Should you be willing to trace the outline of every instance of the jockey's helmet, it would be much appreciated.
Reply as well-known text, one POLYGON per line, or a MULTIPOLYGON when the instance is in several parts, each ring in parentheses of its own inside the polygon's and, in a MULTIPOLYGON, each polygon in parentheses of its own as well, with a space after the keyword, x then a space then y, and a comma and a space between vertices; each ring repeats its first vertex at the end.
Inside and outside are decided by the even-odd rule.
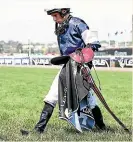
POLYGON ((47 12, 47 15, 50 15, 57 12, 62 16, 60 17, 63 17, 70 13, 70 8, 69 7, 65 5, 66 6, 63 5, 58 5, 60 4, 51 6, 51 8, 47 9, 45 9, 43 10, 47 12))

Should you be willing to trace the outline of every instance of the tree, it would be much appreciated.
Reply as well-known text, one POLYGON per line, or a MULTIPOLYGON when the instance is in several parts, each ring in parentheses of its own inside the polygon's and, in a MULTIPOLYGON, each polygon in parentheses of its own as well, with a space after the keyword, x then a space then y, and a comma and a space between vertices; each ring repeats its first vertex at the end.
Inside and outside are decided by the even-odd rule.
POLYGON ((16 49, 17 53, 22 53, 22 45, 23 44, 19 43, 16 48, 18 49, 16 49))
POLYGON ((3 45, 0 44, 0 53, 3 53, 3 45))

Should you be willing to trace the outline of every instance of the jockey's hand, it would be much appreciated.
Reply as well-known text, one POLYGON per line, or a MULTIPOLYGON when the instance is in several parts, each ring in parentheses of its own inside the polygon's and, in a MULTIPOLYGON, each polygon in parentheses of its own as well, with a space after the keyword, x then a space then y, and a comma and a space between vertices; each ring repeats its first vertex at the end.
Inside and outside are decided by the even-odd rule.
POLYGON ((98 51, 98 49, 102 46, 99 44, 87 44, 86 48, 87 47, 90 48, 94 51, 98 51))

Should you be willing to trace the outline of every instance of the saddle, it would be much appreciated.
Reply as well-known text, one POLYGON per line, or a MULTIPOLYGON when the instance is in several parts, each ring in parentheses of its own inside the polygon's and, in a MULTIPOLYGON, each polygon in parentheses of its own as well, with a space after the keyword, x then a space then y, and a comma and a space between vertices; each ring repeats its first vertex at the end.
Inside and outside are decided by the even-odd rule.
POLYGON ((90 48, 79 48, 74 52, 72 53, 67 56, 62 56, 56 57, 51 59, 51 63, 54 65, 57 65, 66 64, 70 58, 76 62, 82 64, 87 63, 92 61, 94 57, 94 53, 92 49, 90 48))

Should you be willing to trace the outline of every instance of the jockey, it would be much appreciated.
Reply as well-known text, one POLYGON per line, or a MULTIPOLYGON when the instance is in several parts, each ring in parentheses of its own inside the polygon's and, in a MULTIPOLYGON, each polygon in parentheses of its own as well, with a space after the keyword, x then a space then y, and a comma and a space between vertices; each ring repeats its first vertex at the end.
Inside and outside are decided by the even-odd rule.
MULTIPOLYGON (((57 36, 57 37, 59 48, 61 55, 68 55, 73 52, 78 48, 83 48, 87 46, 88 47, 93 49, 93 51, 98 51, 98 50, 101 46, 98 40, 95 38, 91 36, 91 31, 90 31, 88 26, 82 19, 75 17, 73 17, 70 13, 70 8, 66 7, 61 7, 59 8, 55 7, 44 11, 48 12, 47 13, 47 15, 51 15, 55 23, 55 33, 57 36)), ((41 133, 44 131, 47 124, 52 114, 57 102, 58 102, 58 80, 60 72, 56 75, 56 76, 47 95, 45 96, 44 101, 44 107, 41 113, 40 119, 37 124, 36 123, 34 130, 40 133, 41 133)), ((95 120, 96 126, 100 129, 104 129, 106 128, 104 123, 103 120, 103 118, 100 109, 97 104, 96 100, 91 91, 90 91, 88 95, 88 105, 91 109, 95 120)))

